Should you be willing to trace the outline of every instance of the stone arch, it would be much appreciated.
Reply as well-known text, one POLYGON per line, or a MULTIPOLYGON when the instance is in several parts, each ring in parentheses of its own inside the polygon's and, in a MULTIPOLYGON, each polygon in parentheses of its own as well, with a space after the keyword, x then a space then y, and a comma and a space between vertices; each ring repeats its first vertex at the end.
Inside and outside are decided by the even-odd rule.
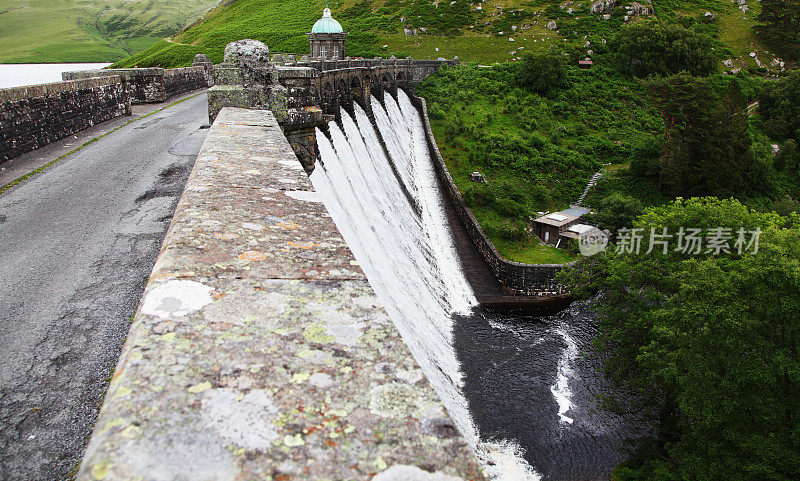
POLYGON ((391 72, 384 72, 381 78, 381 82, 382 90, 389 92, 391 95, 396 97, 397 91, 397 84, 393 75, 391 72))
POLYGON ((397 75, 396 82, 397 82, 397 86, 401 88, 406 88, 408 85, 408 79, 406 74, 404 71, 400 71, 397 75))

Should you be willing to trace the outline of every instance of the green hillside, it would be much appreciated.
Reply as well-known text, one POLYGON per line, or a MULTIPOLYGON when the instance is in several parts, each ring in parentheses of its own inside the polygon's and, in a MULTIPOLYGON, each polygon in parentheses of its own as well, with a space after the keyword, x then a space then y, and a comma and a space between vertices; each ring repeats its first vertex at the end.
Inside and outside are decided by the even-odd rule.
MULTIPOLYGON (((582 46, 584 36, 600 42, 625 23, 626 7, 636 2, 619 0, 606 21, 598 13, 589 13, 591 2, 555 2, 551 0, 489 0, 483 3, 470 3, 464 0, 450 2, 429 0, 338 0, 329 3, 335 16, 349 33, 348 52, 351 56, 413 56, 417 58, 459 57, 463 60, 486 63, 516 60, 525 52, 539 50, 554 43, 582 46), (547 25, 552 19, 557 22, 557 31, 548 30, 547 25)), ((206 53, 219 62, 225 43, 242 38, 254 38, 265 42, 273 52, 308 52, 306 33, 320 16, 324 0, 236 0, 216 8, 203 18, 170 40, 159 42, 146 51, 122 62, 119 66, 174 66, 188 63, 195 53, 206 53)), ((736 59, 739 66, 756 67, 755 61, 748 56, 750 52, 757 51, 762 62, 771 59, 768 49, 755 38, 753 30, 761 4, 754 0, 749 2, 750 11, 745 14, 731 0, 652 0, 656 18, 687 25, 703 23, 703 29, 720 40, 727 48, 726 54, 736 59), (703 16, 707 11, 717 16, 714 22, 706 23, 703 16)), ((635 22, 640 17, 634 16, 627 21, 635 22)))
POLYGON ((83 62, 95 62, 112 61, 125 58, 178 31, 186 25, 196 20, 216 4, 217 0, 0 0, 0 63, 83 62))

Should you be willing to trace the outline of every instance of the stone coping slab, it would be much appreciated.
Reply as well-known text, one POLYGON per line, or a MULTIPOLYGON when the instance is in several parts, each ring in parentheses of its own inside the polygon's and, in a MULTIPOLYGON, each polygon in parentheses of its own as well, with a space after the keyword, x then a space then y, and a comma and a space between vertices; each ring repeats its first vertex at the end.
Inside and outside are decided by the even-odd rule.
POLYGON ((212 126, 181 199, 128 336, 77 478, 81 480, 358 480, 451 481, 484 479, 476 457, 464 442, 370 286, 303 171, 271 112, 224 108, 212 126))

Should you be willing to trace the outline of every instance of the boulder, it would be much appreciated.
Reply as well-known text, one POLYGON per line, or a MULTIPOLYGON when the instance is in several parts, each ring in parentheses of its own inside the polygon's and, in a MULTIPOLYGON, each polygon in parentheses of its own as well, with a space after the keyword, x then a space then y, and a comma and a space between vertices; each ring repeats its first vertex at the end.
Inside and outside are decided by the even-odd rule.
POLYGON ((192 65, 195 66, 212 65, 212 63, 209 58, 206 54, 197 54, 194 58, 192 65))
POLYGON ((269 49, 265 44, 259 41, 250 39, 245 39, 232 42, 226 45, 224 52, 224 62, 240 67, 262 67, 269 63, 269 49))
POLYGON ((636 15, 643 16, 648 16, 654 14, 654 10, 650 6, 637 2, 633 2, 629 7, 631 12, 636 15))
POLYGON ((558 29, 557 24, 555 21, 551 21, 545 26, 549 29, 554 31, 558 29))
POLYGON ((590 5, 590 12, 595 14, 600 13, 611 11, 617 4, 616 0, 598 0, 590 5))
POLYGON ((733 59, 728 59, 723 61, 723 65, 729 68, 731 68, 734 66, 734 62, 733 59))
POLYGON ((704 21, 708 23, 710 23, 716 21, 717 17, 716 15, 709 11, 706 11, 704 15, 704 21))

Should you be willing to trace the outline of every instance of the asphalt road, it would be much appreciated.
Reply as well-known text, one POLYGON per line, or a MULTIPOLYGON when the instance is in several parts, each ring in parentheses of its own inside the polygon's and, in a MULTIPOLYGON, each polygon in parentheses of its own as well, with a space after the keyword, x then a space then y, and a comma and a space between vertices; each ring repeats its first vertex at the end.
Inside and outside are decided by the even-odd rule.
POLYGON ((205 93, 129 124, 62 160, 18 186, 0 194, 0 480, 59 480, 69 478, 77 468, 143 289, 160 248, 176 204, 206 133, 200 126, 208 122, 205 93))

